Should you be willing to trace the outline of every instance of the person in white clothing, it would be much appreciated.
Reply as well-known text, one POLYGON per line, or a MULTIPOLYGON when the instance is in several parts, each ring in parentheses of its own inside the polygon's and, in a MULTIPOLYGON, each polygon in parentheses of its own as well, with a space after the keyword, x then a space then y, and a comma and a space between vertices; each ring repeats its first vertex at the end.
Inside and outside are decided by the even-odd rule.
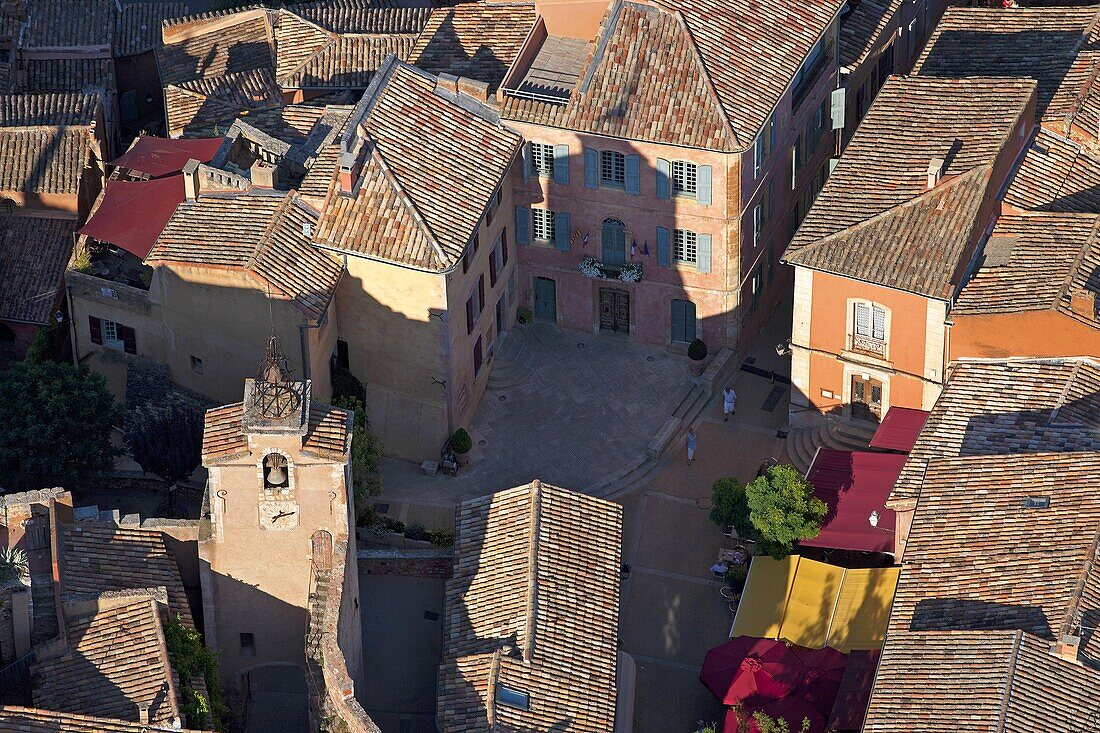
POLYGON ((732 386, 723 389, 723 401, 724 421, 728 421, 730 415, 735 414, 735 408, 737 396, 732 386))

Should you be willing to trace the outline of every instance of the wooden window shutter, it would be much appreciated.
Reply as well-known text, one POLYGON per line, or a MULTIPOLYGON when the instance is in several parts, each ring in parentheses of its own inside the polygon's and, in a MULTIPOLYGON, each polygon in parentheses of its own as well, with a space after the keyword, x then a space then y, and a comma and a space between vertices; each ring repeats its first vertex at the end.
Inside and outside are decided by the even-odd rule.
POLYGON ((473 333, 474 328, 474 321, 475 317, 474 308, 474 296, 472 295, 466 300, 466 309, 467 331, 468 335, 473 333))
POLYGON ((478 301, 477 308, 479 315, 484 309, 485 304, 484 287, 484 276, 480 275, 478 281, 478 301))
POLYGON ((697 234, 697 271, 701 273, 709 273, 711 269, 712 234, 697 234))
POLYGON ((490 254, 489 263, 490 287, 494 287, 496 285, 498 273, 497 272, 497 262, 496 253, 494 252, 490 254))
POLYGON ((656 194, 659 199, 669 199, 671 195, 671 162, 663 159, 657 159, 656 174, 656 194))
POLYGON ((569 181, 568 160, 569 162, 569 149, 568 145, 555 145, 553 149, 553 178, 555 183, 567 185, 569 181))
POLYGON ((525 182, 529 180, 533 163, 533 158, 532 149, 533 143, 529 142, 523 145, 521 155, 521 159, 523 174, 523 178, 525 182))
POLYGON ((553 214, 555 221, 555 248, 560 251, 566 252, 570 250, 571 222, 571 218, 569 213, 561 212, 557 212, 553 214))
POLYGON ((855 334, 863 336, 871 336, 871 315, 869 306, 858 302, 855 306, 855 334))
POLYGON ((584 148, 585 186, 591 189, 598 188, 599 178, 599 154, 597 150, 589 148, 584 148))
POLYGON ((640 156, 636 154, 630 154, 625 156, 625 188, 627 193, 633 195, 640 195, 640 156))
POLYGON ((123 343, 125 353, 137 355, 136 342, 136 334, 134 329, 120 324, 118 327, 118 334, 123 343))
POLYGON ((885 309, 878 307, 873 307, 872 338, 881 340, 885 340, 885 309))
POLYGON ((697 167, 697 191, 696 195, 697 203, 704 205, 711 205, 712 201, 712 167, 708 165, 701 165, 697 167))
POLYGON ((501 264, 502 268, 508 264, 508 244, 507 231, 505 228, 501 233, 501 256, 502 260, 501 264))
POLYGON ((656 236, 657 242, 657 261, 658 265, 667 267, 671 264, 670 239, 670 232, 667 228, 661 227, 657 227, 657 232, 656 236))
POLYGON ((521 245, 527 245, 530 241, 530 212, 528 208, 518 205, 514 207, 515 209, 515 235, 517 243, 521 245))
POLYGON ((89 325, 92 344, 103 345, 102 324, 100 318, 89 316, 89 325))

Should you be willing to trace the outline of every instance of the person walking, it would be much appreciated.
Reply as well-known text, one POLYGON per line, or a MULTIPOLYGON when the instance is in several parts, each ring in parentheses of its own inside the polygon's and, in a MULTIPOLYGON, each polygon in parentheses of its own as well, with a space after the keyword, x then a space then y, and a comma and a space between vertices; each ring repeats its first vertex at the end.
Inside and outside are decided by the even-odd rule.
POLYGON ((688 465, 693 464, 694 456, 697 444, 697 436, 694 428, 689 428, 687 434, 686 440, 687 454, 687 461, 688 465))
POLYGON ((735 413, 735 408, 737 396, 732 386, 729 386, 723 390, 723 401, 724 421, 728 421, 729 417, 735 413))

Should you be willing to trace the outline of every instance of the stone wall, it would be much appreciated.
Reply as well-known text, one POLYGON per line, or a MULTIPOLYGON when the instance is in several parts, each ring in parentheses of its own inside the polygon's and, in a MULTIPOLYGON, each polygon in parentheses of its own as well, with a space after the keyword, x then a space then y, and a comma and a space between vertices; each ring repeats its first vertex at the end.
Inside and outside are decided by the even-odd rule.
POLYGON ((365 575, 385 575, 448 579, 452 577, 454 557, 453 550, 363 550, 358 553, 358 565, 359 573, 365 575))

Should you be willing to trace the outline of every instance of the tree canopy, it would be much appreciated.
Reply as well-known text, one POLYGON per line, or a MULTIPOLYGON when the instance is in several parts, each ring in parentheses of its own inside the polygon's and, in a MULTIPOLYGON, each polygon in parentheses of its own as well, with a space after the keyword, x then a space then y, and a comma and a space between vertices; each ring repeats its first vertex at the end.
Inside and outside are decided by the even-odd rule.
POLYGON ((111 444, 111 427, 118 414, 118 410, 102 376, 70 365, 46 361, 18 363, 0 374, 0 404, 5 405, 5 416, 0 421, 0 485, 11 492, 59 486, 75 490, 89 485, 97 475, 109 469, 116 453, 111 444))
POLYGON ((796 542, 818 536, 828 505, 813 495, 813 488, 799 472, 790 465, 777 465, 769 468, 760 476, 746 486, 745 493, 750 522, 757 532, 759 546, 766 553, 778 559, 789 555, 796 542))

